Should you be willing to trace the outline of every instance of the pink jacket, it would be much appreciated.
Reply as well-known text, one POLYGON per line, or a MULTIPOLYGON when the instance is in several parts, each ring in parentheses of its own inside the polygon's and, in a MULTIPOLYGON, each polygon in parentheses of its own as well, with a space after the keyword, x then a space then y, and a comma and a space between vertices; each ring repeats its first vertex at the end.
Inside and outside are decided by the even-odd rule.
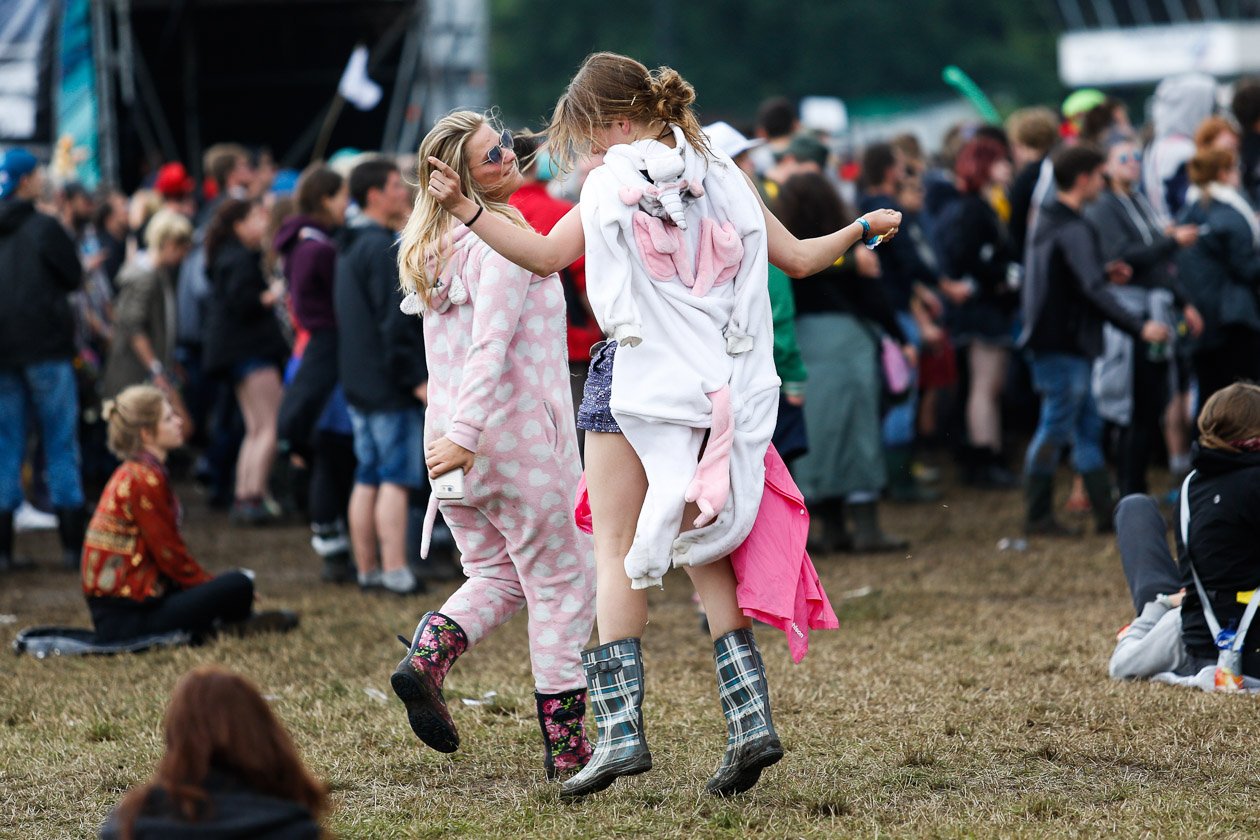
MULTIPOLYGON (((838 619, 828 600, 805 546, 809 529, 809 516, 801 494, 782 459, 771 444, 765 454, 765 489, 755 522, 747 538, 730 556, 737 583, 737 602, 746 616, 783 630, 787 636, 789 651, 794 663, 799 663, 808 651, 810 630, 838 629, 838 619)), ((574 514, 578 527, 587 533, 592 531, 591 514, 584 474, 577 488, 574 514)))

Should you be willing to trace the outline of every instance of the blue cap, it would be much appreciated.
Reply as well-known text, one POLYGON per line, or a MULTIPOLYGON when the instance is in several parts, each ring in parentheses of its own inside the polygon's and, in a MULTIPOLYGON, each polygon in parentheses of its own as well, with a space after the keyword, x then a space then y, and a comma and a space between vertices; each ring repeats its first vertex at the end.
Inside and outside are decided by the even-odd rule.
POLYGON ((276 172, 273 179, 271 187, 271 192, 276 195, 281 197, 290 195, 295 191, 300 174, 297 170, 291 169, 281 169, 276 172))
POLYGON ((8 198, 15 193, 22 179, 36 169, 38 165, 38 161, 33 155, 23 148, 12 148, 0 155, 0 199, 8 198))

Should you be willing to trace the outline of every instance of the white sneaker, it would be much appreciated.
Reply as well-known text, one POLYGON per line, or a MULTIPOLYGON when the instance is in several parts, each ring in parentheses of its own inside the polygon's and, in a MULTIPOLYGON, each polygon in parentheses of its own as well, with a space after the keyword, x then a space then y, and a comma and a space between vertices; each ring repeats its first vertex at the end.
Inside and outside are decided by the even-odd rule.
POLYGON ((419 582, 410 569, 404 566, 404 568, 382 572, 381 585, 387 591, 400 595, 408 595, 423 591, 419 582))
POLYGON ((58 523, 57 515, 50 513, 46 513, 33 506, 30 502, 24 499, 14 513, 13 523, 16 532, 56 530, 58 523))

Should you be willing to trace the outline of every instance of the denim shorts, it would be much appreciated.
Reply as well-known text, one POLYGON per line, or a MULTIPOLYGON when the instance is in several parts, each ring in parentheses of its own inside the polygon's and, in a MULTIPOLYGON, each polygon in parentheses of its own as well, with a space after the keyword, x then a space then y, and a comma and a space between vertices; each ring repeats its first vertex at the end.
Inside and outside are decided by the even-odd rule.
POLYGON ((618 343, 614 341, 606 341, 594 345, 587 379, 584 386, 582 399, 577 412, 577 427, 585 431, 620 434, 621 430, 610 410, 610 404, 614 358, 618 343))
POLYGON ((355 456, 357 461, 354 482, 375 487, 385 483, 416 489, 422 488, 425 477, 423 447, 424 411, 419 407, 396 410, 364 413, 351 407, 349 411, 353 430, 355 456))
POLYGON ((274 368, 278 375, 282 377, 283 373, 282 367, 273 360, 266 359, 259 357, 250 357, 232 365, 231 376, 233 385, 239 385, 250 375, 254 372, 268 368, 274 368))

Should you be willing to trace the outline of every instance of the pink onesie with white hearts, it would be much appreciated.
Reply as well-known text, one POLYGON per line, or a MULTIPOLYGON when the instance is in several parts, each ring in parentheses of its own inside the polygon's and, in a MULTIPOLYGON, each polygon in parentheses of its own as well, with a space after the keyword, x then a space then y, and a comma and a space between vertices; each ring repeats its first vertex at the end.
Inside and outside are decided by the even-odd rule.
MULTIPOLYGON (((462 224, 451 233, 449 255, 427 308, 422 312, 429 377, 425 430, 426 444, 443 436, 476 454, 474 466, 466 476, 464 499, 438 503, 460 550, 467 580, 439 610, 457 622, 467 635, 470 646, 527 605, 531 658, 537 691, 550 695, 585 686, 579 652, 589 639, 594 618, 594 562, 590 538, 578 530, 571 515, 571 498, 581 473, 573 415, 566 342, 566 307, 559 276, 536 277, 490 250, 462 224)), ((416 309, 416 298, 409 296, 403 309, 416 309)))

